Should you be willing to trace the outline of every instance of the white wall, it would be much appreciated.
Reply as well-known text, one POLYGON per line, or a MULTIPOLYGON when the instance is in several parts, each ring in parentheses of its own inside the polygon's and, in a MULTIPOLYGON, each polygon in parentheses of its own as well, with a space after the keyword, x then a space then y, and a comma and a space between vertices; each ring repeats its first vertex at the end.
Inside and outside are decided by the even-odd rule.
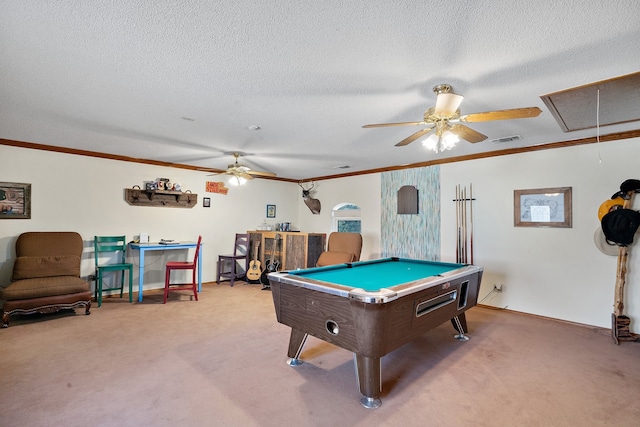
POLYGON ((307 231, 326 232, 327 236, 331 232, 332 216, 332 209, 337 205, 343 203, 351 203, 361 207, 361 233, 363 237, 363 247, 361 255, 361 260, 380 258, 381 183, 379 174, 371 174, 344 178, 316 181, 313 197, 320 200, 322 205, 321 214, 313 215, 303 202, 301 195, 301 189, 297 187, 299 191, 298 200, 300 229, 307 231))
MULTIPOLYGON (((487 295, 495 283, 504 283, 503 293, 490 295, 483 303, 539 315, 610 328, 613 309, 617 257, 604 255, 595 246, 593 236, 600 224, 597 215, 600 204, 611 197, 625 179, 640 178, 638 163, 640 156, 640 140, 634 139, 512 155, 443 165, 441 169, 442 213, 442 261, 455 261, 455 206, 451 201, 455 196, 455 185, 473 185, 474 246, 474 263, 485 268, 480 297, 487 295), (572 187, 573 228, 544 228, 514 227, 513 190, 531 188, 572 187)), ((631 317, 631 329, 640 332, 640 283, 638 235, 629 251, 625 313, 631 317)), ((634 209, 639 209, 640 197, 635 197, 634 209)))
MULTIPOLYGON (((162 238, 187 241, 195 241, 200 233, 203 237, 203 281, 215 281, 217 255, 232 253, 235 233, 254 229, 266 219, 266 204, 275 204, 277 217, 269 222, 291 221, 295 226, 298 215, 298 186, 291 183, 258 179, 240 187, 230 187, 228 194, 205 193, 205 181, 222 181, 224 176, 209 176, 201 172, 12 147, 0 146, 0 181, 28 183, 32 185, 31 219, 0 220, 0 285, 8 284, 13 264, 15 238, 21 233, 27 231, 78 231, 86 242, 81 275, 93 274, 93 235, 125 234, 129 240, 142 231, 148 232, 153 242, 162 238), (124 189, 163 176, 181 184, 183 189, 198 194, 198 205, 190 209, 129 206, 124 199, 124 189), (203 208, 202 197, 211 197, 211 208, 203 208)), ((145 289, 163 286, 165 257, 154 253, 145 263, 150 267, 145 270, 145 289)), ((177 251, 169 251, 174 258, 177 251)))
MULTIPOLYGON (((640 140, 633 139, 441 165, 442 261, 455 260, 455 185, 474 185, 474 262, 486 268, 480 298, 488 294, 494 283, 504 283, 504 293, 492 295, 482 303, 539 315, 610 328, 616 270, 616 257, 607 256, 598 251, 593 242, 594 231, 599 227, 597 208, 616 191, 626 178, 640 178, 637 163, 640 153, 640 140), (573 186, 573 228, 525 228, 513 226, 513 190, 573 186)), ((294 230, 330 233, 332 207, 340 203, 354 203, 362 208, 363 260, 380 257, 380 174, 317 181, 315 197, 322 202, 321 215, 313 215, 304 204, 298 184, 256 179, 244 187, 231 188, 227 196, 204 192, 205 182, 221 180, 200 172, 84 157, 4 146, 0 146, 0 181, 32 183, 32 220, 0 220, 0 283, 6 284, 11 273, 15 239, 21 232, 37 230, 75 230, 82 234, 88 249, 95 234, 125 233, 128 237, 147 230, 153 239, 193 240, 201 233, 205 242, 203 272, 205 281, 214 281, 217 255, 232 251, 234 233, 253 229, 264 221, 266 204, 277 204, 277 217, 270 223, 290 221, 294 230), (124 189, 158 177, 166 177, 199 195, 199 204, 192 209, 132 207, 123 200, 124 189), (202 208, 203 196, 211 197, 212 208, 202 208)), ((629 255, 625 314, 631 316, 631 331, 640 332, 640 250, 634 242, 629 255)), ((164 259, 160 258, 150 268, 158 280, 146 284, 145 288, 161 286, 164 259)), ((82 275, 93 272, 92 251, 86 251, 82 275)), ((640 197, 636 197, 635 209, 639 209, 640 197)))

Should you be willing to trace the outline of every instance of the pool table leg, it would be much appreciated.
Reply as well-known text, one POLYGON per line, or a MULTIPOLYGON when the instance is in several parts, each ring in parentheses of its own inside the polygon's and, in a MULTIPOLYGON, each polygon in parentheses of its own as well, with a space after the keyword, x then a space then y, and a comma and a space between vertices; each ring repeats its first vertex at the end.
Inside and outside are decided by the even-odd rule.
POLYGON ((453 326, 456 330, 457 332, 462 333, 468 332, 465 313, 464 312, 456 316, 459 320, 461 327, 462 325, 462 330, 458 329, 458 325, 456 324, 455 317, 451 319, 451 322, 453 326))
POLYGON ((359 390, 363 396, 360 401, 363 406, 369 409, 381 407, 381 399, 379 398, 381 390, 381 363, 379 357, 366 357, 354 353, 354 361, 359 390))
POLYGON ((468 330, 467 327, 465 313, 462 313, 458 316, 454 316, 451 321, 458 334, 454 335, 454 338, 460 341, 468 341, 469 337, 464 334, 468 330))
POLYGON ((287 364, 291 366, 296 366, 300 365, 304 362, 299 358, 303 347, 309 334, 305 333, 296 329, 292 328, 290 338, 288 351, 287 355, 289 359, 287 360, 287 364))

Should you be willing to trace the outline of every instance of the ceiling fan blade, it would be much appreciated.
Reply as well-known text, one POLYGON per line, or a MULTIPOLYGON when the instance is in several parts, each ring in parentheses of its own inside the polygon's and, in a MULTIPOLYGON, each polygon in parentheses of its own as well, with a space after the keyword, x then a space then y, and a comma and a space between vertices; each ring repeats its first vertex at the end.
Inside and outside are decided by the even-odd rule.
POLYGON ((469 142, 474 143, 480 142, 488 138, 487 136, 472 129, 464 125, 458 124, 450 126, 449 130, 461 138, 469 142))
POLYGON ((246 174, 262 176, 268 176, 273 177, 277 176, 275 173, 271 172, 259 171, 250 170, 246 171, 246 174))
POLYGON ((236 175, 237 176, 241 178, 243 178, 247 180, 251 180, 255 178, 251 175, 247 173, 241 173, 236 175))
POLYGON ((427 124, 426 122, 422 121, 418 122, 402 122, 394 123, 374 124, 370 124, 364 125, 361 127, 366 128, 385 127, 398 126, 408 126, 419 125, 423 125, 427 124))
POLYGON ((437 96, 435 110, 435 114, 443 116, 451 116, 455 114, 464 98, 463 96, 451 93, 439 93, 437 96))
POLYGON ((468 114, 460 117, 460 121, 467 122, 480 122, 512 119, 537 117, 541 112, 540 108, 536 107, 529 107, 527 108, 523 108, 503 110, 468 114))
POLYGON ((394 145, 397 146, 403 146, 407 145, 423 136, 428 133, 434 128, 432 126, 431 128, 427 128, 419 131, 415 133, 396 144, 394 145))

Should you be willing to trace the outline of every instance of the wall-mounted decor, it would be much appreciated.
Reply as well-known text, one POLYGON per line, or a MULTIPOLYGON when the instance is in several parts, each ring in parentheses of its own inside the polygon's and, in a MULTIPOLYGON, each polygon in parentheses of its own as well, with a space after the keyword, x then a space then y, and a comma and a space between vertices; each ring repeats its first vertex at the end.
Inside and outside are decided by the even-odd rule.
POLYGON ((0 182, 0 219, 31 219, 31 184, 4 182, 0 182))
POLYGON ((418 190, 415 186, 405 185, 400 188, 397 193, 397 204, 398 202, 397 213, 400 214, 418 214, 418 207, 419 203, 418 194, 418 190))
POLYGON ((266 217, 269 218, 275 218, 276 216, 276 205, 267 205, 266 208, 266 217))
POLYGON ((203 200, 203 207, 209 208, 210 206, 210 198, 206 197, 204 197, 203 200))
POLYGON ((226 187, 224 182, 211 182, 207 181, 205 191, 208 192, 216 193, 225 195, 227 194, 229 189, 226 187))
POLYGON ((197 194, 193 194, 190 190, 184 191, 150 190, 142 189, 137 184, 132 188, 126 188, 124 197, 127 203, 133 206, 169 207, 180 208, 193 208, 197 203, 197 194))
POLYGON ((315 185, 312 181, 310 189, 305 189, 303 185, 300 183, 297 184, 302 188, 302 195, 304 202, 313 214, 320 214, 321 210, 321 201, 311 196, 313 190, 315 185))
POLYGON ((439 261, 441 256, 441 233, 440 205, 441 201, 440 178, 440 165, 385 172, 381 173, 381 190, 380 257, 397 256, 418 259, 439 261), (397 192, 403 185, 414 185, 419 192, 419 210, 417 215, 397 215, 397 192))
POLYGON ((572 227, 572 187, 558 187, 554 188, 529 189, 525 190, 514 190, 514 226, 523 227, 563 227, 568 228, 572 227))

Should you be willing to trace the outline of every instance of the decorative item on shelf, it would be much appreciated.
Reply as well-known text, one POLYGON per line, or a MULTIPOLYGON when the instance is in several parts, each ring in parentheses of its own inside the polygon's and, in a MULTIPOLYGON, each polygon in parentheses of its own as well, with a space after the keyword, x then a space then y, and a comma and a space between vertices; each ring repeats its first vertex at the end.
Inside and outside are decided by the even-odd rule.
POLYGON ((259 230, 271 230, 271 227, 265 221, 255 229, 259 230))
POLYGON ((172 186, 171 182, 169 178, 158 178, 156 181, 158 190, 163 190, 170 191, 172 190, 172 186))
POLYGON ((132 198, 137 201, 140 197, 140 193, 141 189, 140 186, 136 185, 135 184, 132 188, 132 198))
POLYGON ((276 223, 275 228, 276 231, 280 231, 287 232, 291 231, 290 226, 290 222, 284 222, 282 223, 276 223))
POLYGON ((148 191, 152 191, 157 190, 157 183, 154 181, 150 182, 145 182, 145 190, 148 191))

